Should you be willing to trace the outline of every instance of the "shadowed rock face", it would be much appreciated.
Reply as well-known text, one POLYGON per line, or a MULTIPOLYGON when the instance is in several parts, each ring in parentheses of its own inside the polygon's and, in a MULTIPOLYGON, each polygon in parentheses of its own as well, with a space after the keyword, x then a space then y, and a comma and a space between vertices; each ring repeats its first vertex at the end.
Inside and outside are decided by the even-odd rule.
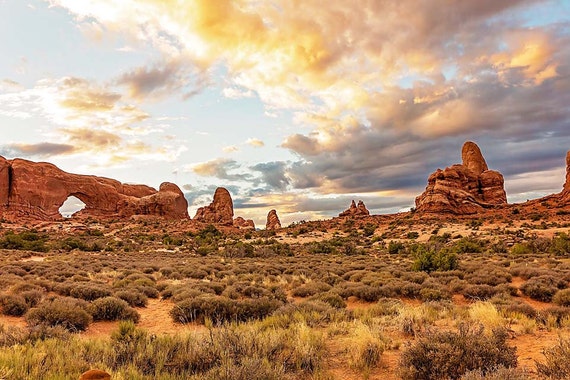
POLYGON ((215 190, 214 198, 211 204, 207 206, 199 208, 196 213, 194 220, 206 223, 211 223, 227 225, 233 225, 233 215, 234 217, 233 202, 231 196, 227 189, 220 187, 215 190))
POLYGON ((438 213, 473 214, 483 209, 506 204, 507 203, 503 176, 497 171, 489 170, 478 146, 472 142, 466 142, 462 149, 462 164, 453 165, 443 170, 439 169, 430 175, 425 192, 416 198, 416 207, 418 211, 438 213))
POLYGON ((338 217, 348 217, 363 216, 367 216, 370 214, 362 200, 359 200, 358 205, 356 204, 354 200, 352 200, 350 207, 346 210, 340 213, 338 217))
POLYGON ((266 227, 267 230, 274 230, 279 229, 282 227, 278 216, 276 210, 272 210, 271 209, 267 216, 266 227))
POLYGON ((59 209, 69 196, 76 196, 87 206, 73 216, 79 217, 112 218, 129 218, 135 215, 145 215, 161 217, 169 219, 188 219, 187 202, 177 185, 170 183, 163 183, 158 191, 148 186, 123 184, 115 180, 102 177, 72 174, 63 171, 51 163, 37 163, 21 159, 7 160, 0 156, 0 215, 8 220, 25 219, 51 221, 62 219, 59 209))
MULTIPOLYGON (((566 155, 566 181, 564 184, 564 188, 562 191, 563 196, 567 198, 570 202, 570 149, 566 155)), ((0 170, 0 175, 1 173, 1 168, 0 170)))

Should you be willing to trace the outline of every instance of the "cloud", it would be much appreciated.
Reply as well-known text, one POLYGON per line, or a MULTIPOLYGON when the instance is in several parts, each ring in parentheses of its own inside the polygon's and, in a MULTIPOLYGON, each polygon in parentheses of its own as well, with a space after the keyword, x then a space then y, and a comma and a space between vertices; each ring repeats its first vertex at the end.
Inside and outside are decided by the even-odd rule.
POLYGON ((286 174, 287 162, 268 162, 266 163, 260 163, 253 166, 250 169, 261 173, 261 181, 265 184, 272 190, 285 190, 291 181, 286 174))
POLYGON ((236 87, 227 87, 222 90, 222 93, 226 98, 233 99, 250 98, 254 96, 254 93, 250 90, 246 90, 240 89, 236 87))
POLYGON ((228 173, 231 171, 239 169, 240 165, 234 160, 222 158, 192 165, 187 169, 200 176, 207 177, 213 177, 224 180, 235 181, 246 180, 251 179, 251 175, 246 173, 228 173))
POLYGON ((45 142, 44 143, 30 144, 18 143, 8 144, 1 148, 3 155, 16 156, 21 155, 43 157, 47 157, 55 155, 61 155, 73 153, 75 150, 75 146, 68 144, 60 144, 45 142))
POLYGON ((265 144, 262 140, 255 138, 249 138, 245 143, 253 147, 259 148, 264 146, 265 144))
POLYGON ((173 160, 185 149, 180 141, 172 142, 166 145, 157 146, 144 140, 145 136, 163 131, 164 125, 157 126, 148 122, 149 115, 137 107, 125 101, 122 94, 107 86, 78 77, 63 77, 58 79, 45 79, 38 81, 33 88, 15 87, 14 91, 0 93, 0 114, 15 118, 29 118, 36 117, 44 120, 48 126, 42 129, 40 138, 45 141, 33 144, 14 142, 3 148, 7 152, 16 155, 48 157, 62 155, 82 155, 98 165, 115 165, 134 160, 173 160))
POLYGON ((239 148, 237 146, 233 145, 229 146, 227 146, 222 148, 222 151, 226 153, 233 153, 239 151, 239 148))
POLYGON ((207 74, 204 72, 199 72, 191 67, 178 60, 172 60, 172 61, 148 67, 146 66, 138 67, 122 74, 117 80, 117 84, 126 86, 128 88, 130 97, 137 99, 155 99, 159 100, 165 97, 170 96, 174 93, 182 93, 183 99, 187 99, 192 96, 197 94, 208 85, 209 81, 207 74))

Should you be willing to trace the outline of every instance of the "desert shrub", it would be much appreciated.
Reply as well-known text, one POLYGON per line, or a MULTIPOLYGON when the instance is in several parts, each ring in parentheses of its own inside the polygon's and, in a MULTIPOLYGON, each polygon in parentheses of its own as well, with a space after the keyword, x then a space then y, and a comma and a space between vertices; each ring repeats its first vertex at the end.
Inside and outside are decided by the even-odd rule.
POLYGON ((156 287, 152 286, 135 286, 134 289, 142 294, 148 298, 151 298, 155 299, 159 297, 160 293, 156 287))
POLYGON ((330 290, 331 286, 323 282, 317 281, 311 281, 296 288, 292 290, 291 294, 296 297, 309 297, 319 293, 325 292, 330 290))
POLYGON ((12 294, 4 294, 0 296, 0 307, 2 314, 10 316, 21 316, 25 314, 28 310, 29 306, 24 297, 20 295, 12 294))
POLYGON ((405 245, 401 242, 394 241, 390 241, 388 244, 388 253, 391 254, 397 254, 403 252, 405 249, 405 245))
POLYGON ((233 300, 222 296, 202 295, 195 298, 185 300, 177 303, 170 313, 171 316, 175 322, 183 323, 196 322, 203 323, 207 317, 214 323, 221 323, 231 321, 245 321, 255 319, 261 319, 277 310, 283 303, 274 299, 265 298, 255 299, 233 300))
POLYGON ((114 296, 127 302, 129 306, 134 307, 146 307, 148 303, 148 297, 144 294, 136 290, 125 289, 125 290, 118 291, 114 293, 114 296))
POLYGON ((511 251, 510 253, 514 255, 525 255, 533 253, 533 251, 532 247, 525 243, 516 243, 511 247, 511 251))
POLYGON ((419 234, 417 231, 411 231, 407 233, 406 236, 407 239, 411 239, 413 240, 419 238, 420 235, 419 234))
POLYGON ((308 299, 311 300, 315 300, 324 302, 335 308, 339 309, 343 309, 346 308, 346 303, 340 295, 334 292, 323 292, 325 293, 320 293, 313 296, 308 299))
POLYGON ((112 294, 111 290, 107 288, 102 285, 94 284, 83 284, 79 285, 72 286, 69 292, 69 296, 76 298, 82 299, 86 301, 92 301, 101 298, 109 296, 112 294))
POLYGON ((451 294, 446 290, 441 287, 426 287, 421 289, 419 292, 420 299, 423 301, 436 301, 447 300, 451 299, 451 294))
POLYGON ((46 244, 47 237, 36 233, 37 232, 27 231, 17 234, 9 230, 0 240, 0 248, 5 249, 24 250, 40 252, 46 252, 50 249, 46 244))
POLYGON ((506 345, 507 335, 506 330, 500 329, 494 330, 490 336, 484 333, 483 327, 465 324, 460 324, 458 332, 443 331, 439 332, 429 332, 407 347, 402 354, 400 364, 401 375, 404 380, 417 380, 460 379, 467 371, 479 370, 484 376, 499 366, 503 366, 507 368, 516 367, 517 363, 516 348, 506 345))
POLYGON ((564 256, 570 254, 570 237, 567 233, 562 233, 552 239, 551 245, 549 249, 549 252, 558 256, 564 256))
POLYGON ((290 303, 282 306, 274 312, 272 316, 263 321, 263 324, 274 327, 287 328, 297 323, 301 323, 310 327, 323 326, 334 321, 345 321, 351 314, 344 309, 335 308, 325 302, 316 300, 308 300, 297 304, 290 303))
POLYGON ((553 327, 557 328, 561 326, 566 319, 567 321, 570 317, 570 308, 566 307, 557 306, 553 306, 540 311, 538 318, 543 324, 553 327))
POLYGON ((530 373, 526 369, 514 368, 506 368, 501 366, 486 373, 480 370, 471 371, 466 373, 465 375, 461 377, 461 380, 527 380, 531 377, 530 373))
POLYGON ((561 280, 549 275, 541 275, 543 276, 533 277, 524 283, 520 288, 523 293, 533 299, 545 302, 550 302, 555 293, 559 290, 566 287, 566 283, 561 280))
POLYGON ((453 243, 451 247, 451 251, 455 253, 461 254, 468 253, 481 253, 483 249, 483 243, 479 240, 473 238, 463 237, 453 243))
POLYGON ((114 297, 107 297, 103 298, 100 298, 92 302, 89 306, 88 310, 93 317, 94 320, 98 321, 102 320, 106 321, 125 320, 130 320, 136 323, 140 320, 140 316, 136 310, 129 306, 127 302, 121 299, 114 297))
POLYGON ((543 355, 545 356, 545 362, 536 362, 537 373, 549 379, 566 379, 570 378, 570 339, 560 338, 558 342, 555 346, 548 348, 543 351, 543 355))
POLYGON ((41 303, 35 308, 30 309, 25 315, 25 319, 30 326, 43 325, 54 327, 60 326, 72 332, 85 330, 92 321, 91 315, 86 310, 87 304, 78 300, 67 298, 55 298, 50 300, 46 300, 41 303))
POLYGON ((518 302, 512 302, 505 305, 500 305, 500 309, 507 314, 521 314, 529 318, 537 318, 539 314, 536 309, 535 309, 530 305, 524 302, 516 301, 518 302))
POLYGON ((422 271, 426 272, 439 271, 449 271, 457 268, 459 263, 457 255, 450 251, 443 249, 437 251, 431 247, 422 246, 418 247, 415 253, 415 258, 412 267, 413 271, 422 271))
POLYGON ((566 307, 570 306, 570 289, 562 289, 564 290, 560 290, 555 293, 552 299, 552 302, 560 306, 566 306, 566 307))
POLYGON ((31 307, 35 307, 43 298, 46 293, 44 291, 36 290, 28 290, 26 291, 20 292, 19 295, 23 297, 30 308, 31 307))
POLYGON ((464 288, 461 293, 465 298, 473 300, 485 300, 490 298, 497 294, 497 290, 492 286, 484 284, 482 285, 469 285, 464 288))

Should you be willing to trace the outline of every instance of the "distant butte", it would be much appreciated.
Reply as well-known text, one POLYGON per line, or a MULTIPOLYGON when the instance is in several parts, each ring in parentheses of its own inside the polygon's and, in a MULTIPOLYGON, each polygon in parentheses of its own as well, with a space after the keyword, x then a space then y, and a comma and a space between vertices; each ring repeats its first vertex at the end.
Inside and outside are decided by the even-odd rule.
POLYGON ((162 183, 158 191, 149 186, 124 184, 109 178, 68 173, 49 163, 28 161, 21 159, 8 160, 0 156, 0 217, 12 221, 32 220, 55 221, 63 219, 59 209, 68 197, 75 196, 85 203, 85 208, 74 215, 74 217, 104 219, 115 218, 124 219, 140 215, 151 216, 174 220, 181 219, 188 219, 187 202, 182 191, 173 183, 162 183))
POLYGON ((456 164, 443 170, 439 169, 428 177, 428 184, 424 193, 417 197, 415 202, 417 211, 433 213, 474 214, 488 208, 492 208, 508 204, 504 187, 504 179, 501 173, 488 169, 487 164, 478 146, 472 142, 466 142, 462 149, 462 164, 456 164))

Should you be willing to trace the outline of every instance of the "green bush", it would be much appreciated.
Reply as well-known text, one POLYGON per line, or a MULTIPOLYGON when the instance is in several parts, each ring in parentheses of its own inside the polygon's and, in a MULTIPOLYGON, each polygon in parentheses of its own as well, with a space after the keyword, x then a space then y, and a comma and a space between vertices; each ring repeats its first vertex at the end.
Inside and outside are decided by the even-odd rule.
POLYGON ((24 232, 17 234, 9 230, 0 240, 0 248, 3 249, 26 250, 40 252, 46 252, 50 249, 46 244, 47 237, 41 236, 35 232, 29 231, 24 232))
POLYGON ((86 311, 87 303, 75 299, 65 298, 56 298, 44 301, 35 308, 30 309, 25 315, 25 319, 30 326, 44 325, 51 327, 60 326, 72 332, 85 330, 92 321, 91 315, 86 311))
POLYGON ((485 334, 482 326, 476 326, 465 324, 461 324, 457 333, 448 331, 434 332, 429 332, 415 341, 403 351, 400 363, 401 376, 405 380, 425 380, 458 379, 469 371, 479 370, 483 375, 491 372, 499 366, 509 368, 517 366, 516 348, 508 346, 506 342, 508 336, 505 330, 494 330, 490 336, 485 334))
POLYGON ((95 321, 101 321, 130 320, 136 323, 140 320, 140 315, 136 310, 129 306, 127 302, 121 299, 114 297, 106 297, 104 298, 100 298, 92 302, 89 306, 88 310, 95 321))
POLYGON ((448 250, 442 249, 437 251, 432 247, 428 247, 424 245, 420 245, 415 252, 415 258, 412 267, 413 271, 422 271, 426 272, 439 271, 448 271, 457 269, 459 262, 456 254, 448 250))
POLYGON ((570 237, 567 233, 562 233, 552 239, 552 242, 550 247, 549 252, 558 256, 566 256, 570 254, 570 237))
POLYGON ((405 250, 405 246, 402 242, 390 241, 388 244, 388 253, 391 254, 399 254, 399 253, 404 251, 405 250))

